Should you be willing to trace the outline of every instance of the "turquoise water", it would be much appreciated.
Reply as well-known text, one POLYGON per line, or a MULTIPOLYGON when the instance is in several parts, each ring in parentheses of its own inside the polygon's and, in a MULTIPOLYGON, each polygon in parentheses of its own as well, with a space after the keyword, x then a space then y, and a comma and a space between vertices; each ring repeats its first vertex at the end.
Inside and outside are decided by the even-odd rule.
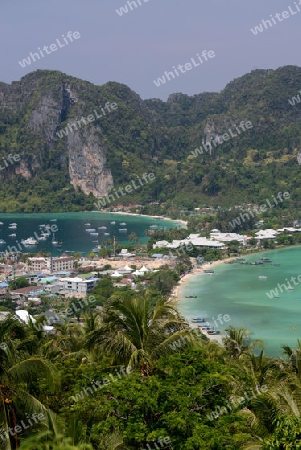
POLYGON ((179 305, 179 309, 187 319, 199 316, 205 316, 212 324, 219 314, 230 316, 230 321, 221 325, 218 320, 219 330, 225 330, 229 324, 235 327, 244 327, 252 332, 252 338, 260 339, 264 341, 266 353, 272 356, 282 354, 281 345, 289 345, 295 348, 297 339, 301 337, 301 284, 295 279, 296 286, 293 282, 289 283, 295 290, 287 290, 283 287, 283 292, 279 292, 280 298, 269 298, 267 294, 280 283, 289 287, 288 281, 293 277, 301 276, 301 246, 270 251, 246 257, 246 261, 255 261, 265 257, 271 259, 273 263, 280 263, 280 266, 273 266, 268 263, 259 266, 234 264, 222 264, 215 267, 215 275, 211 276, 205 274, 201 274, 186 282, 181 291, 181 299, 179 305), (198 295, 197 299, 185 299, 185 295, 198 295), (260 280, 258 276, 265 276, 268 278, 260 280))
POLYGON ((180 226, 177 222, 160 219, 153 219, 148 217, 98 212, 86 212, 84 213, 19 214, 0 214, 0 221, 4 223, 0 227, 0 236, 6 243, 0 245, 0 252, 9 251, 15 251, 13 247, 21 251, 35 253, 43 249, 50 252, 55 257, 64 251, 71 252, 80 252, 84 254, 90 252, 100 244, 101 245, 106 240, 116 237, 121 244, 129 244, 128 237, 130 233, 134 232, 140 237, 140 243, 146 243, 148 238, 145 234, 145 230, 152 226, 157 225, 158 229, 162 227, 173 228, 180 226), (37 245, 24 247, 20 240, 32 237, 36 238, 42 234, 39 225, 43 224, 51 226, 53 231, 58 229, 55 233, 55 240, 62 242, 61 248, 55 247, 52 243, 52 235, 45 241, 38 241, 37 245), (99 233, 99 237, 93 237, 86 231, 86 228, 94 228, 99 233), (12 222, 17 223, 17 230, 7 228, 12 222), (126 228, 128 232, 120 232, 119 228, 126 228), (102 226, 106 226, 107 230, 98 230, 102 226), (17 237, 9 237, 9 235, 15 233, 17 237), (125 221, 126 225, 119 225, 125 221), (109 222, 116 221, 115 225, 109 222), (104 233, 109 233, 109 236, 105 236, 104 233), (85 227, 85 223, 91 224, 85 227))

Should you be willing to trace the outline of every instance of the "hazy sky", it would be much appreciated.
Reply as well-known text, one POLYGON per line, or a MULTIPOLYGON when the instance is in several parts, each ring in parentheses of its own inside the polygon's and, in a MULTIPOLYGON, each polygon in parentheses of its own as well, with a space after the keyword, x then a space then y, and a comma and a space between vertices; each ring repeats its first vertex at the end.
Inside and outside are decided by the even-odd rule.
POLYGON ((220 91, 230 81, 256 68, 275 68, 285 65, 301 65, 301 14, 297 10, 293 0, 175 0, 144 0, 136 1, 139 6, 120 17, 115 10, 127 4, 126 0, 0 0, 1 66, 0 80, 9 83, 36 69, 53 69, 101 85, 111 80, 126 84, 144 98, 158 97, 166 100, 170 93, 181 92, 191 95, 206 91, 220 91), (204 50, 215 52, 215 57, 158 87, 152 82, 167 71, 189 62, 204 50), (55 43, 57 38, 62 42, 68 31, 78 31, 81 37, 74 41, 23 68, 18 64, 32 52, 55 43), (290 16, 270 27, 256 36, 249 30, 265 19, 287 10, 290 16))

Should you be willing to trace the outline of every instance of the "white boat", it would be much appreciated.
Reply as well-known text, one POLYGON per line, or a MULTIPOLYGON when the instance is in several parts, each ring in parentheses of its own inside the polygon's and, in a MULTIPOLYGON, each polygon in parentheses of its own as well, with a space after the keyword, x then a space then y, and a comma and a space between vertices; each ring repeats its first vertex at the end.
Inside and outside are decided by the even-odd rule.
POLYGON ((294 290, 294 288, 292 287, 288 287, 287 290, 294 290))
POLYGON ((38 243, 39 242, 32 237, 27 238, 29 239, 23 240, 21 242, 22 244, 27 245, 37 245, 38 243))
POLYGON ((8 228, 11 229, 17 229, 17 225, 11 224, 11 226, 10 224, 8 228))
POLYGON ((262 279, 267 279, 267 276, 260 276, 257 278, 262 279))
POLYGON ((58 243, 59 242, 55 240, 55 235, 54 233, 52 240, 52 245, 57 245, 58 243))
POLYGON ((0 244, 5 244, 7 242, 5 240, 1 239, 0 240, 0 244))
POLYGON ((119 232, 127 232, 127 229, 125 228, 121 228, 123 229, 119 229, 119 232))
POLYGON ((104 233, 104 236, 109 236, 111 234, 109 233, 104 233))
POLYGON ((9 237, 16 237, 16 234, 14 233, 12 234, 10 234, 9 237))
POLYGON ((92 224, 88 223, 83 224, 86 226, 90 226, 92 224))
POLYGON ((50 219, 51 222, 56 222, 58 220, 56 219, 50 219))
POLYGON ((108 228, 106 226, 102 226, 97 228, 100 230, 105 230, 108 228))
POLYGON ((120 223, 121 226, 125 226, 126 224, 127 223, 124 222, 120 223))
POLYGON ((111 225, 115 225, 116 223, 117 222, 114 221, 110 222, 111 225))
POLYGON ((48 233, 41 233, 41 237, 45 237, 46 238, 50 236, 50 234, 48 233))
POLYGON ((5 223, 1 222, 0 221, 0 225, 3 225, 5 223))
POLYGON ((90 232, 88 233, 94 232, 97 230, 95 229, 91 229, 93 228, 89 229, 86 229, 86 232, 90 232))
POLYGON ((99 233, 95 232, 93 232, 89 234, 93 237, 95 237, 99 236, 99 233))
POLYGON ((47 240, 45 236, 41 236, 37 238, 39 242, 40 241, 46 241, 47 240))

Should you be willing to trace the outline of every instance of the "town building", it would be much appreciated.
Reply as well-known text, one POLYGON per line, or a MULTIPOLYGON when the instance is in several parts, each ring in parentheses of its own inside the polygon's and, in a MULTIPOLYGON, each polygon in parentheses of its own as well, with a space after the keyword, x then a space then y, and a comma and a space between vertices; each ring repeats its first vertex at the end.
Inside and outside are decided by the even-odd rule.
POLYGON ((91 292, 96 285, 98 280, 98 278, 83 279, 78 277, 74 277, 76 278, 63 278, 59 279, 59 285, 60 283, 62 289, 71 292, 79 293, 84 294, 91 292))
POLYGON ((40 255, 36 255, 35 257, 28 258, 28 265, 33 272, 39 272, 48 271, 51 273, 61 271, 69 271, 74 269, 74 264, 75 258, 64 254, 60 257, 44 257, 40 255))

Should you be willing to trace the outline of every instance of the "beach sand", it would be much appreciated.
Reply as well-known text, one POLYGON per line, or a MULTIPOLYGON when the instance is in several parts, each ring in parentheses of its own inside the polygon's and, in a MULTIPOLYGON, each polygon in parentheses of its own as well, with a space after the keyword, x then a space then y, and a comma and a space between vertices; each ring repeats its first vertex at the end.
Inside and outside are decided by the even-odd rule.
POLYGON ((91 211, 94 212, 101 212, 109 214, 116 214, 132 216, 143 217, 148 217, 154 219, 158 219, 167 220, 181 224, 183 227, 187 228, 187 226, 188 222, 183 220, 177 219, 172 219, 168 217, 158 216, 148 215, 136 213, 124 212, 119 211, 121 212, 116 211, 112 212, 108 211, 91 211))
MULTIPOLYGON (((186 282, 190 280, 194 277, 203 273, 208 269, 213 269, 221 264, 235 259, 235 257, 233 257, 222 260, 215 261, 211 263, 202 264, 204 265, 198 267, 194 267, 193 270, 182 278, 172 292, 168 302, 173 305, 176 305, 182 297, 181 296, 181 292, 186 282)), ((209 340, 218 342, 221 345, 224 337, 225 339, 225 335, 208 335, 206 331, 202 329, 202 333, 207 336, 209 340)), ((196 328, 199 326, 196 324, 190 324, 191 328, 196 328)))
POLYGON ((215 261, 211 263, 206 263, 201 266, 197 267, 194 267, 193 270, 182 278, 172 292, 169 301, 171 303, 177 303, 181 298, 181 291, 184 286, 185 283, 190 280, 194 277, 200 274, 204 273, 204 271, 208 269, 212 269, 212 270, 217 266, 224 263, 235 259, 235 257, 233 257, 222 260, 215 261))

